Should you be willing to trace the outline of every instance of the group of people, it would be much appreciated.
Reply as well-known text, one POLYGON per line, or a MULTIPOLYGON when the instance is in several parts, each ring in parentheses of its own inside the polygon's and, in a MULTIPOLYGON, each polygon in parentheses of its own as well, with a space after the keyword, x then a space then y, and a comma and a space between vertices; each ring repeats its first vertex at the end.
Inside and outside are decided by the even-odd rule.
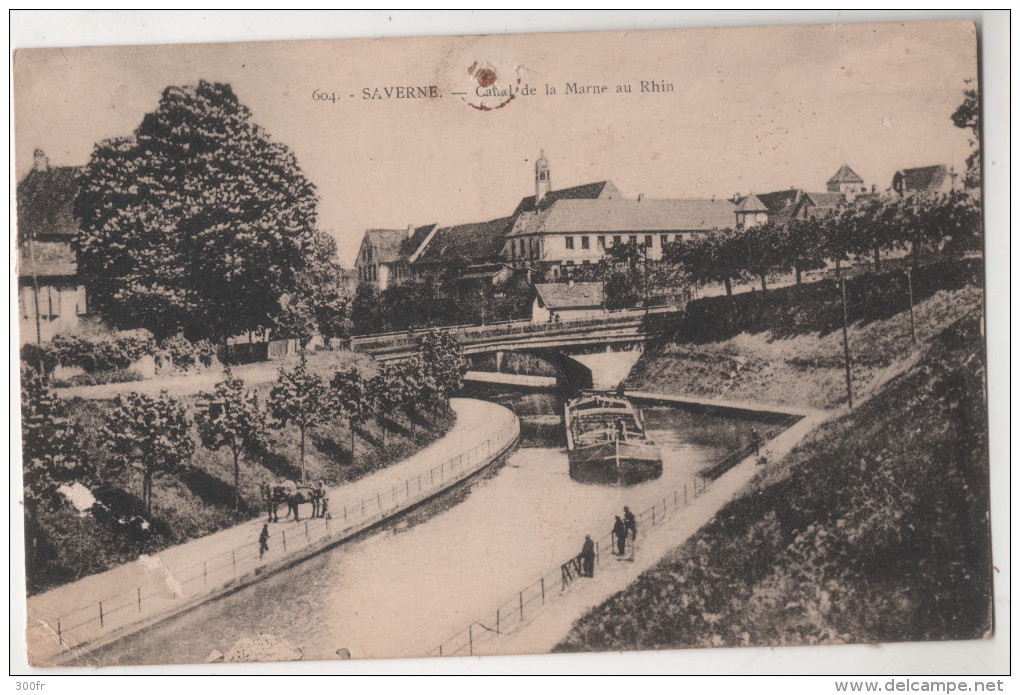
MULTIPOLYGON (((622 556, 626 555, 628 539, 632 558, 636 541, 636 517, 626 505, 623 511, 623 516, 616 516, 614 525, 611 533, 614 543, 613 555, 622 556)), ((590 535, 586 535, 579 557, 581 568, 581 576, 588 577, 594 577, 595 545, 590 535)))

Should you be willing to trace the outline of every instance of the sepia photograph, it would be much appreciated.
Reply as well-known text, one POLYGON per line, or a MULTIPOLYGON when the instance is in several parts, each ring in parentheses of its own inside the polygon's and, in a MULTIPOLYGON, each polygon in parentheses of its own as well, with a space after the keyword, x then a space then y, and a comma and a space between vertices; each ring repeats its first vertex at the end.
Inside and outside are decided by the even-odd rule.
POLYGON ((979 29, 971 20, 789 24, 776 25, 125 45, 15 46, 12 55, 11 309, 17 316, 12 375, 21 393, 11 490, 15 611, 10 633, 24 634, 21 659, 37 674, 129 667, 156 674, 175 664, 228 675, 250 663, 325 662, 412 658, 424 666, 464 657, 650 652, 710 655, 807 647, 835 650, 843 645, 978 643, 993 638, 1003 618, 994 587, 1003 560, 992 555, 992 468, 1008 468, 1008 454, 990 455, 986 253, 986 209, 979 29))

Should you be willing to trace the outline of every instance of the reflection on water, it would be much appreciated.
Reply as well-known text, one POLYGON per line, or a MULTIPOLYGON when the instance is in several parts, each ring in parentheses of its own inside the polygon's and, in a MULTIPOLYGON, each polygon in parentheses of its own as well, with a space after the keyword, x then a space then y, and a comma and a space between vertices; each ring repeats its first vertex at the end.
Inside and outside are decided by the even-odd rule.
POLYGON ((562 435, 562 401, 557 395, 489 391, 484 396, 513 408, 525 424, 523 445, 504 462, 366 536, 270 576, 260 582, 99 650, 98 659, 109 664, 202 662, 213 649, 225 652, 243 637, 265 632, 281 637, 302 649, 306 659, 333 659, 338 649, 347 648, 354 658, 422 655, 579 550, 586 532, 597 538, 608 532, 624 504, 640 511, 681 487, 697 473, 747 440, 753 420, 735 420, 656 407, 643 410, 646 427, 664 455, 662 478, 630 487, 585 485, 570 480, 562 435))

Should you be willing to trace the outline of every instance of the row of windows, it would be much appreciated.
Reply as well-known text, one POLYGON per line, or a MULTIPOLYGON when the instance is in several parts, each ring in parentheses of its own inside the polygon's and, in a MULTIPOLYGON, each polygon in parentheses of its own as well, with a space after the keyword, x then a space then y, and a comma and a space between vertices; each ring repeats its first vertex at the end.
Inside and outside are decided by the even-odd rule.
MULTIPOLYGON (((654 245, 654 235, 644 235, 641 244, 651 249, 654 245)), ((575 238, 572 236, 564 236, 565 248, 571 250, 575 249, 575 238)), ((590 249, 590 240, 589 236, 580 236, 580 249, 585 250, 590 249)), ((598 249, 606 249, 608 236, 597 236, 598 249)), ((670 234, 659 235, 659 246, 663 247, 670 242, 670 234)), ((613 235, 611 243, 615 246, 623 243, 623 239, 622 235, 613 235)), ((638 244, 638 235, 629 235, 627 238, 627 243, 638 244)), ((677 241, 682 240, 682 235, 677 234, 673 236, 673 241, 677 241)))
MULTIPOLYGON (((67 288, 61 289, 51 286, 40 286, 39 291, 39 312, 40 318, 48 320, 75 315, 84 316, 87 311, 85 293, 84 288, 80 287, 73 289, 67 288)), ((35 306, 34 298, 30 287, 24 287, 19 296, 22 319, 32 318, 35 306)))

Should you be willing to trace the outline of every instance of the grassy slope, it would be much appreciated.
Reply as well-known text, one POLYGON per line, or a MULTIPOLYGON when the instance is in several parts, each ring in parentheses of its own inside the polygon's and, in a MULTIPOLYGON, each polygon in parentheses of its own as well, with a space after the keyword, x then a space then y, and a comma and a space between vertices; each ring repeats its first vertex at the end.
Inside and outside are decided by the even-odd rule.
POLYGON ((972 313, 935 336, 915 365, 890 381, 858 409, 823 426, 781 462, 759 475, 746 495, 728 504, 710 523, 625 590, 581 618, 556 651, 574 651, 756 645, 777 645, 977 638, 991 630, 991 587, 984 351, 978 314, 972 313))
MULTIPOLYGON (((628 388, 772 403, 828 408, 846 404, 845 379, 841 330, 828 330, 776 338, 770 332, 742 333, 718 342, 694 343, 668 343, 650 349, 637 363, 625 383, 628 388)), ((860 400, 903 369, 917 353, 910 340, 909 313, 904 312, 879 320, 855 322, 850 329, 851 363, 855 397, 860 400)), ((963 316, 981 311, 981 290, 972 284, 957 288, 939 290, 914 306, 917 340, 923 344, 963 316)))
MULTIPOLYGON (((235 512, 233 505, 233 460, 228 450, 212 451, 202 447, 195 432, 196 450, 191 460, 178 472, 157 474, 153 487, 153 512, 149 518, 157 532, 143 543, 131 539, 126 533, 88 517, 81 518, 68 503, 46 509, 42 522, 45 535, 39 556, 45 558, 39 566, 29 567, 28 586, 30 595, 134 559, 142 553, 149 553, 224 529, 263 513, 258 485, 265 479, 300 478, 299 437, 295 427, 269 431, 270 441, 256 461, 241 460, 241 507, 235 512)), ((346 420, 326 421, 306 438, 306 463, 309 480, 323 479, 330 486, 351 482, 405 458, 442 436, 454 423, 454 414, 427 412, 416 416, 414 438, 411 434, 411 425, 404 414, 377 418, 355 427, 355 455, 352 460, 350 431, 346 420), (386 440, 382 447, 384 427, 386 440)), ((89 438, 86 445, 98 470, 103 471, 106 455, 91 434, 99 431, 108 401, 78 401, 70 402, 71 415, 82 423, 89 438)), ((311 368, 327 378, 337 369, 353 363, 368 377, 373 373, 375 363, 366 357, 349 353, 322 353, 309 362, 311 368)), ((103 482, 123 492, 130 505, 140 507, 141 475, 136 470, 117 475, 105 472, 103 482)), ((256 388, 264 401, 272 385, 265 382, 256 388)), ((184 397, 190 409, 195 397, 184 397)))

